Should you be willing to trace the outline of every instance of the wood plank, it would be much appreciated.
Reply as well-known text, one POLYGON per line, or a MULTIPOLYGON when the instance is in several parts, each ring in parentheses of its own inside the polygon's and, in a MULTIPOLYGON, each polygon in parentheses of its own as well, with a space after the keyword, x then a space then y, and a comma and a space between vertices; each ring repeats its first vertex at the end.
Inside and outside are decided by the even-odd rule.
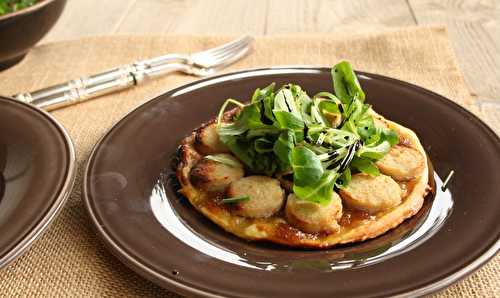
POLYGON ((136 0, 108 0, 104 1, 98 0, 69 0, 60 18, 55 26, 41 42, 47 42, 66 39, 77 39, 85 36, 96 35, 102 35, 112 33, 115 29, 116 24, 120 22, 124 15, 136 0))
POLYGON ((120 22, 116 27, 115 33, 126 34, 153 34, 158 33, 173 32, 181 25, 183 20, 188 17, 190 9, 198 3, 194 0, 182 1, 177 0, 173 1, 157 0, 139 0, 141 1, 136 1, 126 13, 120 22))
POLYGON ((190 34, 227 34, 238 35, 244 33, 259 35, 267 33, 272 34, 307 33, 311 32, 320 33, 338 30, 348 30, 363 31, 380 29, 388 27, 411 25, 415 23, 405 1, 382 0, 382 2, 369 0, 315 1, 298 0, 284 1, 257 0, 253 1, 239 0, 215 0, 211 1, 195 0, 113 0, 106 1, 91 0, 73 0, 69 2, 59 22, 42 42, 66 39, 74 39, 90 35, 100 35, 113 33, 128 34, 155 34, 168 32, 190 34), (92 18, 81 12, 92 11, 92 18), (99 4, 100 9, 94 9, 99 4))
POLYGON ((500 101, 496 100, 478 100, 478 105, 481 112, 481 118, 500 136, 500 101))
POLYGON ((500 100, 500 2, 493 0, 488 1, 428 0, 409 0, 410 5, 419 24, 444 24, 448 26, 453 45, 457 54, 459 63, 464 72, 466 81, 474 96, 500 100))
POLYGON ((256 0, 252 1, 240 0, 221 0, 205 1, 201 0, 186 14, 181 25, 175 31, 175 33, 200 34, 227 34, 234 35, 249 34, 258 35, 264 33, 266 12, 267 8, 267 0, 256 0))
POLYGON ((247 0, 217 0, 209 1, 189 0, 185 1, 147 0, 136 1, 133 7, 127 14, 119 26, 116 32, 123 33, 163 33, 167 32, 187 34, 214 34, 239 35, 244 33, 258 35, 264 33, 267 4, 267 0, 245 1, 247 0))
POLYGON ((389 27, 398 27, 403 26, 416 25, 406 0, 382 0, 378 1, 368 0, 358 0, 352 1, 346 0, 338 1, 324 0, 318 1, 296 0, 288 1, 270 1, 269 5, 266 34, 273 34, 314 33, 324 33, 337 31, 352 32, 359 32, 385 29, 389 27))

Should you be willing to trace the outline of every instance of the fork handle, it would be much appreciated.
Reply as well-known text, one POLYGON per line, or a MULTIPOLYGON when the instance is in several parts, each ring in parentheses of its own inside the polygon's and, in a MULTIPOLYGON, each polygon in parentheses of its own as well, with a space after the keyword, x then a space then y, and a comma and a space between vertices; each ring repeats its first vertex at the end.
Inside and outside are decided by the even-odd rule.
POLYGON ((184 63, 170 63, 177 60, 173 57, 166 56, 162 61, 154 60, 147 60, 123 66, 97 74, 72 80, 67 82, 42 89, 31 92, 16 94, 14 98, 34 105, 38 107, 49 111, 68 106, 100 96, 106 94, 129 88, 139 84, 149 78, 177 71, 187 71, 189 68, 184 63))

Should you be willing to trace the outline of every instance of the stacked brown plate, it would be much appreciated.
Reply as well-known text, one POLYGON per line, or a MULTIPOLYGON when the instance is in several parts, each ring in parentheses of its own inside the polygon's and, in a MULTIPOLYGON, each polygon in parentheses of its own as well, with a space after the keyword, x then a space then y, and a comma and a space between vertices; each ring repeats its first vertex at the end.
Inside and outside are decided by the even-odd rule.
POLYGON ((27 249, 33 242, 47 227, 61 209, 69 195, 74 182, 75 166, 75 155, 72 143, 67 133, 49 114, 27 104, 0 96, 0 267, 5 266, 27 249))

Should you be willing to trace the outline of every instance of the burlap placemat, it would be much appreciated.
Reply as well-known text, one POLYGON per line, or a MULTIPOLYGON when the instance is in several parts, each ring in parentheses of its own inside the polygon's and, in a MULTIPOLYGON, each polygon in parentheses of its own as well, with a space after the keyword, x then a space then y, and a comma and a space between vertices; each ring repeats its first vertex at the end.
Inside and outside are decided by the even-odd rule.
MULTIPOLYGON (((75 188, 64 209, 48 230, 33 246, 30 250, 8 267, 0 271, 0 297, 21 296, 177 296, 143 279, 125 267, 105 249, 94 232, 81 200, 81 179, 84 165, 94 144, 113 124, 134 107, 163 92, 196 79, 185 75, 175 74, 149 83, 138 88, 107 96, 76 106, 53 112, 55 116, 67 128, 75 143, 78 162, 78 172, 75 188)), ((463 105, 474 107, 458 67, 445 28, 412 28, 376 34, 353 36, 283 37, 257 38, 253 55, 231 67, 228 71, 239 69, 291 64, 306 64, 330 66, 340 59, 350 59, 357 69, 383 74, 411 82, 433 90, 463 105)), ((224 37, 165 36, 115 36, 111 37, 98 37, 42 45, 34 49, 21 64, 0 74, 0 89, 3 94, 13 94, 21 91, 32 90, 136 60, 171 52, 193 52, 211 47, 229 39, 224 37)), ((438 297, 492 297, 499 294, 500 276, 500 258, 496 257, 493 261, 465 280, 437 294, 438 297)))

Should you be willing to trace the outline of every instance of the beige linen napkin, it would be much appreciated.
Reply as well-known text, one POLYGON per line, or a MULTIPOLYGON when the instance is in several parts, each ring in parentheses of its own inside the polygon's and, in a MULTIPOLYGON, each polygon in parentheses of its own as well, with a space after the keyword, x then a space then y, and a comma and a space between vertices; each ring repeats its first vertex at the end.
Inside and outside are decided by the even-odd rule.
MULTIPOLYGON (((143 279, 128 269, 109 253, 94 232, 81 200, 81 184, 84 165, 94 144, 114 123, 136 106, 170 89, 196 79, 185 75, 175 74, 148 83, 138 88, 102 97, 92 101, 53 112, 54 116, 67 128, 75 143, 78 162, 78 172, 75 188, 64 209, 45 234, 33 246, 29 251, 8 267, 0 271, 0 296, 10 297, 15 296, 177 296, 172 293, 162 289, 143 279)), ((295 64, 331 66, 340 59, 349 59, 356 69, 395 77, 428 88, 470 108, 474 107, 457 64, 445 29, 437 27, 417 27, 375 34, 351 36, 334 35, 309 37, 263 37, 257 39, 254 54, 227 70, 295 64)), ((12 94, 36 89, 140 59, 172 52, 192 52, 212 47, 230 39, 225 37, 165 36, 108 36, 48 44, 37 47, 18 65, 0 74, 0 89, 2 94, 12 94)), ((500 258, 498 257, 470 277, 438 294, 439 297, 492 297, 499 294, 500 258)))

